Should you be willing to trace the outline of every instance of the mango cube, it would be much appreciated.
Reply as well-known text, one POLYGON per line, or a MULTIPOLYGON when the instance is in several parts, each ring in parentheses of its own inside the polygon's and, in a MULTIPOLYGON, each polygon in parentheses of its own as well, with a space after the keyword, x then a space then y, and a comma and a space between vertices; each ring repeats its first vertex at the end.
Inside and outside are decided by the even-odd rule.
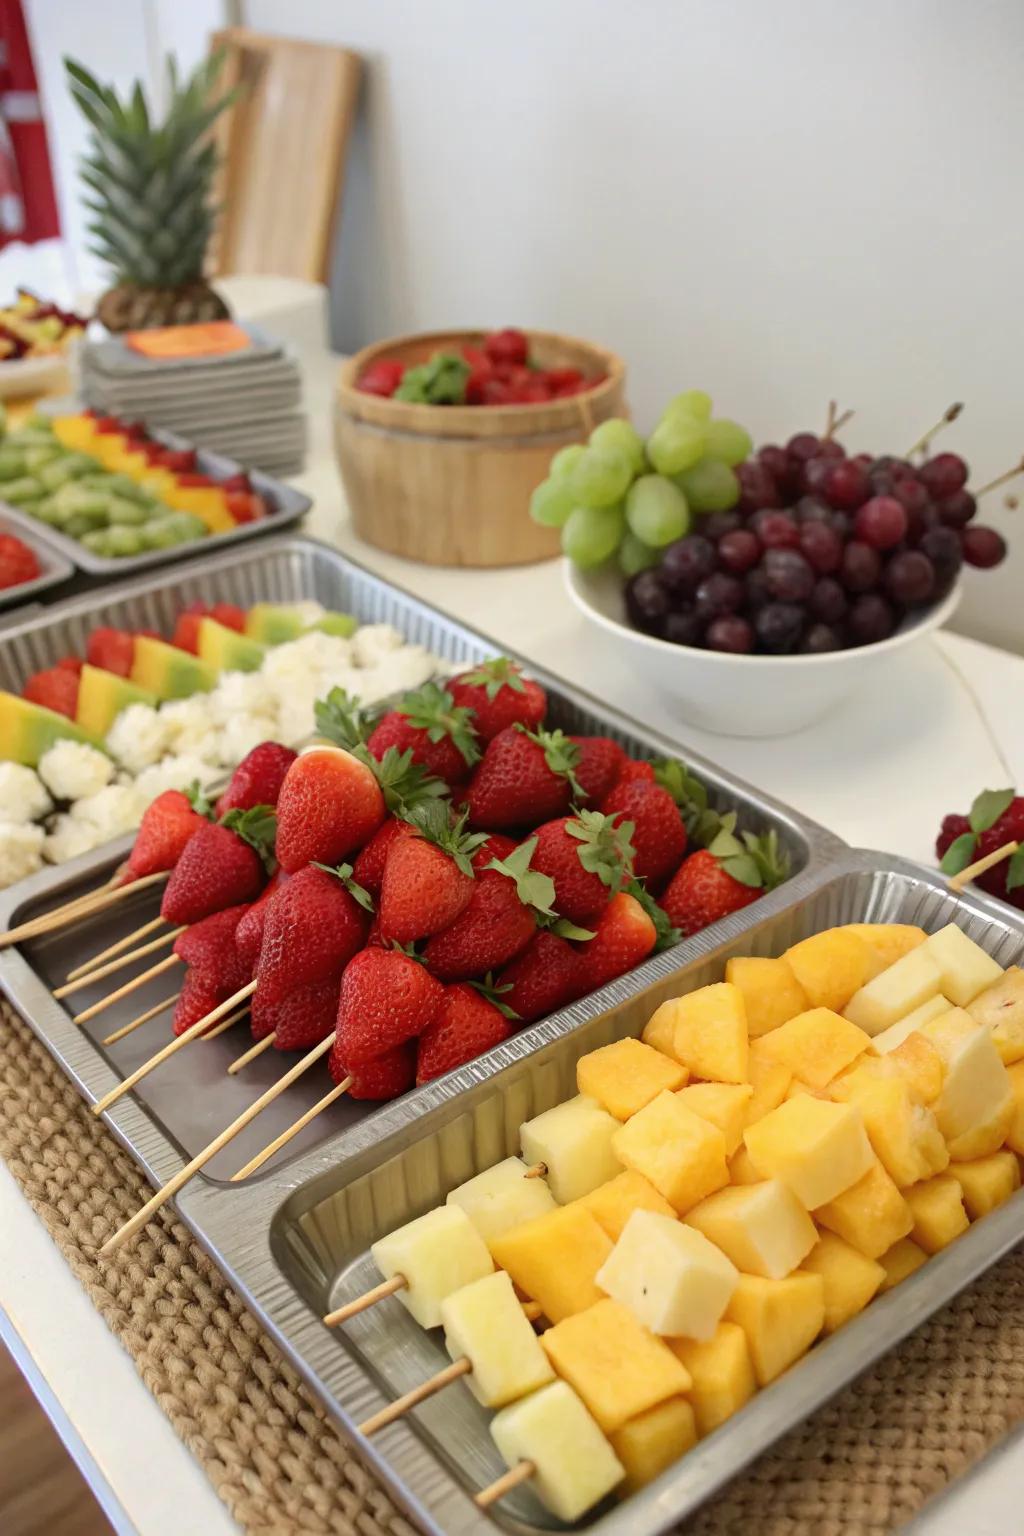
POLYGON ((545 1505, 561 1520, 572 1524, 620 1484, 625 1472, 610 1444, 579 1397, 564 1381, 557 1381, 502 1409, 490 1423, 491 1436, 510 1470, 522 1461, 530 1461, 536 1469, 530 1485, 545 1505))
POLYGON ((815 1212, 815 1219, 869 1259, 876 1259, 912 1230, 913 1218, 906 1201, 881 1163, 876 1159, 867 1173, 855 1184, 815 1212))
POLYGON ((930 1020, 950 1010, 953 1006, 942 993, 937 993, 899 1020, 873 1037, 872 1042, 874 1051, 881 1055, 891 1052, 903 1042, 908 1036, 930 1020))
POLYGON ((764 1182, 761 1174, 755 1167, 745 1144, 742 1142, 728 1162, 729 1181, 732 1185, 741 1186, 764 1182))
POLYGON ((928 1254, 937 1253, 968 1228, 969 1223, 962 1197, 961 1187, 957 1179, 946 1172, 904 1191, 913 1219, 912 1239, 928 1254))
POLYGON ((1002 975, 1002 969, 995 960, 973 941, 954 923, 950 923, 927 939, 921 950, 927 952, 940 971, 942 992, 958 1007, 964 1008, 982 992, 996 983, 1002 975))
POLYGON ((922 1103, 932 1103, 941 1092, 945 1071, 942 1059, 930 1041, 916 1030, 885 1055, 866 1055, 847 1071, 839 1075, 829 1086, 830 1097, 849 1101, 855 1098, 859 1087, 871 1080, 898 1078, 905 1082, 915 1100, 922 1103))
POLYGON ((710 1433, 746 1403, 756 1391, 756 1382, 746 1335, 737 1323, 723 1320, 710 1341, 699 1341, 681 1338, 670 1340, 670 1347, 690 1373, 693 1383, 688 1395, 694 1409, 698 1431, 702 1437, 710 1433))
POLYGON ((1010 966, 998 981, 974 998, 967 1010, 977 1023, 991 1027, 994 1042, 1005 1065, 1009 1065, 1024 1058, 1024 973, 1016 966, 1010 966))
POLYGON ((954 1160, 968 1160, 984 1156, 1000 1147, 1009 1129, 1013 1114, 1013 1097, 1009 1079, 988 1026, 977 1023, 965 1010, 957 1008, 926 1024, 921 1031, 942 1057, 945 1073, 942 1091, 934 1106, 937 1122, 954 1160))
POLYGON ((803 1270, 821 1275, 824 1285, 824 1332, 832 1333, 866 1307, 883 1283, 886 1273, 882 1266, 830 1232, 825 1232, 804 1262, 803 1270))
POLYGON ((698 1434, 694 1408, 684 1397, 674 1397, 629 1420, 609 1437, 614 1452, 626 1470, 626 1477, 619 1489, 620 1496, 627 1496, 654 1480, 663 1471, 697 1443, 698 1434))
POLYGON ((826 1007, 842 1013, 850 999, 877 970, 877 959, 870 947, 857 935, 843 928, 834 928, 806 938, 786 951, 783 958, 791 968, 811 1007, 826 1007))
POLYGON ((540 1336, 541 1345, 559 1376, 573 1387, 605 1433, 613 1432, 631 1418, 666 1399, 686 1392, 692 1383, 689 1374, 666 1344, 646 1330, 627 1307, 612 1299, 603 1299, 588 1309, 555 1325, 540 1336))
POLYGON ((827 1008, 817 1007, 799 1014, 760 1039, 763 1050, 788 1067, 795 1076, 812 1087, 822 1088, 860 1056, 870 1045, 870 1037, 839 1014, 827 1008))
POLYGON ((869 1140, 875 1154, 897 1186, 903 1188, 942 1171, 948 1163, 949 1153, 934 1113, 916 1101, 905 1079, 899 1076, 872 1078, 855 1075, 850 1084, 833 1085, 833 1092, 845 1092, 861 1112, 869 1140))
POLYGON ((845 925, 845 930, 859 937, 877 954, 883 968, 887 967, 924 942, 927 936, 924 929, 916 925, 892 923, 855 923, 845 925))
POLYGON ((788 1186, 777 1179, 718 1191, 688 1213, 685 1224, 694 1227, 719 1248, 740 1271, 779 1280, 795 1269, 814 1246, 818 1235, 809 1215, 788 1186))
POLYGON ((499 1270, 450 1294, 441 1304, 441 1322, 444 1329, 445 1346, 452 1359, 469 1358, 473 1369, 464 1379, 471 1392, 485 1407, 499 1408, 554 1380, 554 1373, 524 1312, 508 1274, 499 1270))
POLYGON ((585 1309, 602 1297, 594 1277, 612 1250, 612 1243, 593 1216, 577 1203, 556 1209, 492 1238, 490 1246, 495 1262, 507 1271, 513 1281, 526 1296, 538 1302, 547 1318, 555 1322, 585 1309))
POLYGON ((619 1121, 627 1120, 665 1089, 671 1091, 681 1088, 688 1078, 686 1068, 650 1046, 630 1036, 582 1056, 577 1063, 577 1085, 580 1093, 594 1100, 619 1121))
POLYGON ((644 1176, 669 1202, 677 1212, 683 1213, 703 1198, 728 1182, 724 1137, 718 1128, 686 1108, 677 1094, 665 1091, 618 1129, 613 1139, 614 1153, 621 1163, 644 1176))
POLYGON ((1006 1137, 1006 1144, 1024 1158, 1024 1062, 1013 1064, 1008 1070, 1007 1074, 1010 1081, 1012 1101, 1012 1112, 1010 1124, 1006 1137))
POLYGON ((725 1139, 727 1157, 732 1155, 740 1143, 747 1118, 748 1108, 753 1096, 753 1089, 749 1084, 698 1083, 682 1089, 677 1094, 678 1100, 695 1113, 718 1127, 725 1139))
POLYGON ((579 1203, 593 1215, 613 1243, 617 1242, 634 1210, 647 1210, 671 1217, 676 1216, 673 1207, 645 1177, 631 1169, 627 1169, 583 1198, 579 1203))
POLYGON ((850 1105, 820 1100, 806 1093, 786 1101, 744 1132, 744 1140, 754 1165, 765 1179, 781 1178, 808 1210, 818 1208, 858 1181, 868 1169, 874 1159, 859 1110, 850 1105))
POLYGON ((859 989, 849 1000, 844 1010, 846 1017, 872 1037, 879 1034, 942 991, 942 974, 926 943, 911 951, 859 989))
POLYGON ((747 1106, 746 1124, 750 1125, 778 1106, 784 1099, 793 1079, 790 1069, 763 1050, 760 1040, 753 1040, 750 1046, 748 1056, 748 1077, 753 1090, 752 1096, 747 1106))
POLYGON ((725 982, 707 986, 674 1001, 674 1056, 688 1068, 692 1076, 711 1081, 741 1084, 746 1082, 748 1051, 747 1023, 743 995, 735 985, 725 982))
POLYGON ((879 1257, 878 1261, 885 1272, 885 1277, 879 1288, 879 1295, 892 1288, 918 1269, 927 1261, 928 1256, 923 1249, 910 1238, 903 1238, 879 1257))
POLYGON ((1007 1200, 1020 1187, 1021 1177, 1018 1159, 1012 1151, 1004 1149, 972 1161, 950 1163, 949 1173, 956 1178, 961 1187, 964 1203, 970 1220, 977 1220, 1007 1200))
POLYGON ((446 1203, 463 1209, 486 1243, 507 1230, 555 1208, 556 1203, 544 1179, 537 1177, 526 1179, 527 1165, 521 1159, 509 1157, 487 1169, 449 1192, 446 1203))
POLYGON ((524 1123, 519 1132, 524 1159, 532 1166, 543 1163, 551 1193, 560 1204, 566 1204, 583 1196, 621 1171, 621 1164, 611 1147, 620 1123, 591 1097, 579 1095, 557 1105, 524 1123))
POLYGON ((433 1328, 441 1323, 441 1303, 452 1292, 494 1271, 494 1264, 482 1238, 464 1211, 456 1206, 443 1205, 402 1226, 371 1245, 371 1255, 386 1280, 401 1274, 407 1283, 395 1295, 423 1328, 433 1328))
POLYGON ((775 1280, 742 1274, 727 1311, 727 1319, 740 1325, 746 1336, 757 1382, 765 1387, 804 1354, 820 1333, 824 1323, 824 1283, 820 1275, 798 1271, 782 1279, 775 1280))
POLYGON ((749 1038, 753 1040, 776 1028, 807 1008, 807 999, 786 960, 754 957, 732 957, 726 963, 725 980, 738 988, 743 997, 749 1038))
POLYGON ((682 1335, 702 1339, 711 1339, 738 1280, 737 1270, 724 1253, 698 1231, 682 1224, 676 1218, 639 1210, 631 1216, 614 1249, 596 1276, 597 1284, 613 1298, 625 1305, 644 1326, 657 1335, 682 1335))

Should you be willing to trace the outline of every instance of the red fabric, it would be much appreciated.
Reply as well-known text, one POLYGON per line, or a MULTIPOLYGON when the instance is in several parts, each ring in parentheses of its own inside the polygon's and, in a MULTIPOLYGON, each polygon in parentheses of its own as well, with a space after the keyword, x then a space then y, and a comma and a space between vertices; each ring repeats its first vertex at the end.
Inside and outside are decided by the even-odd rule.
POLYGON ((0 0, 0 246, 18 238, 29 243, 60 235, 60 227, 46 134, 21 0, 0 0))

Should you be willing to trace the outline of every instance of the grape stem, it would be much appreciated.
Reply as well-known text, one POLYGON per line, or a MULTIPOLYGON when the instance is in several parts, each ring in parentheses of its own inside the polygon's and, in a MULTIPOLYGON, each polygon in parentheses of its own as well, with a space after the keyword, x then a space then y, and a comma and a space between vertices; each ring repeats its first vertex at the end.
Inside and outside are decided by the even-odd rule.
POLYGON ((941 418, 916 441, 907 452, 905 457, 909 459, 912 455, 920 451, 926 452, 930 445, 930 439, 946 426, 955 421, 959 416, 964 408, 963 402, 954 402, 943 414, 941 418))
POLYGON ((835 425, 837 408, 837 404, 835 400, 829 400, 828 405, 825 430, 822 435, 822 441, 826 441, 830 440, 835 430, 835 425))
MULTIPOLYGON (((1024 472, 1024 457, 1014 467, 991 480, 973 493, 976 499, 1010 481, 1024 472)), ((1007 498, 1008 505, 1013 498, 1007 498)))
POLYGON ((849 423, 855 414, 854 409, 848 409, 839 414, 833 425, 832 432, 836 432, 849 423))

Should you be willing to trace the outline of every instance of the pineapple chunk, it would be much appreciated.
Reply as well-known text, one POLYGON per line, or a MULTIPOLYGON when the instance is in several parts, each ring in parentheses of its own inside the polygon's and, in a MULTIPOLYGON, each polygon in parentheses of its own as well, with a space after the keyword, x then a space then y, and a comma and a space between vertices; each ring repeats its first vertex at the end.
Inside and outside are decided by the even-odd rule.
POLYGON ((787 1101, 745 1131, 744 1139, 755 1168, 767 1179, 778 1178, 788 1185, 809 1211, 826 1203, 861 1178, 871 1165, 872 1152, 859 1111, 852 1106, 819 1100, 806 1093, 787 1101))
POLYGON ((751 1042, 748 1058, 748 1077, 753 1090, 753 1095, 747 1106, 746 1125, 753 1124, 783 1101, 792 1082, 792 1073, 783 1063, 776 1060, 763 1049, 760 1039, 751 1042))
POLYGON ((594 1277, 612 1250, 611 1242, 595 1218, 577 1203, 556 1209, 492 1238, 490 1246, 495 1262, 501 1266, 526 1296, 538 1302, 547 1318, 554 1322, 586 1309, 602 1297, 594 1277))
POLYGON ((815 1212, 815 1219, 869 1259, 876 1259, 912 1230, 913 1218, 905 1199, 881 1163, 876 1159, 867 1173, 855 1184, 815 1212))
POLYGON ((878 1261, 885 1272, 885 1278, 879 1288, 879 1295, 898 1284, 923 1265, 927 1260, 928 1254, 910 1238, 903 1238, 880 1256, 878 1261))
POLYGON ((878 955, 882 968, 888 967, 925 941, 926 935, 924 929, 915 925, 891 923, 856 923, 845 925, 845 931, 860 937, 878 955))
POLYGON ((991 1028, 994 1041, 1004 1064, 1009 1065, 1024 1058, 1024 973, 1016 966, 1011 966, 1003 974, 1000 980, 974 998, 967 1010, 975 1021, 991 1028))
POLYGON ((763 1050, 788 1067, 797 1078, 814 1088, 822 1088, 860 1056, 870 1045, 869 1036, 838 1014, 827 1008, 819 1007, 801 1013, 761 1039, 763 1050))
POLYGON ((928 999, 904 1017, 873 1037, 872 1046, 876 1054, 883 1055, 894 1050, 913 1032, 932 1019, 950 1010, 953 1006, 941 992, 928 999))
POLYGON ((763 1182, 763 1177, 755 1167, 745 1143, 741 1144, 728 1162, 729 1180, 731 1185, 744 1186, 763 1182))
POLYGON ((815 1088, 794 1077, 787 1089, 784 1097, 785 1101, 802 1096, 808 1096, 822 1100, 830 1100, 832 1095, 829 1089, 815 1088))
POLYGON ((621 1171, 621 1164, 612 1149, 613 1138, 619 1127, 619 1122, 591 1098, 581 1095, 561 1103, 521 1125, 520 1138, 524 1158, 531 1165, 544 1164, 551 1193, 560 1204, 566 1204, 583 1196, 621 1171))
POLYGON ((912 1239, 928 1254, 937 1253, 968 1228, 969 1223, 962 1197, 961 1187, 957 1179, 946 1172, 904 1191, 913 1219, 912 1239))
POLYGON ((635 1317, 654 1334, 711 1339, 738 1280, 737 1270, 721 1250, 699 1232, 671 1217, 639 1210, 631 1216, 615 1248, 596 1276, 597 1284, 613 1298, 629 1308, 635 1317))
POLYGON ((1010 1125, 1006 1138, 1006 1144, 1024 1158, 1024 1062, 1013 1064, 1008 1070, 1008 1077, 1010 1081, 1013 1108, 1010 1125))
POLYGON ((757 1383, 764 1388, 806 1352, 819 1334, 824 1323, 824 1283, 820 1275, 798 1271, 782 1279, 774 1280, 742 1274, 727 1311, 728 1320, 738 1323, 746 1335, 757 1383))
POLYGON ((526 1179, 527 1165, 518 1158, 510 1157, 491 1167, 449 1192, 446 1203, 463 1209, 486 1243, 507 1230, 555 1208, 556 1203, 543 1178, 526 1179))
POLYGON ((925 944, 911 951, 862 987, 850 998, 844 1010, 847 1018, 873 1038, 942 991, 942 972, 925 944))
POLYGON ((671 1397, 687 1391, 692 1383, 689 1373, 665 1343, 646 1330, 627 1307, 612 1299, 603 1299, 590 1308, 553 1326, 540 1336, 541 1345, 559 1376, 574 1388, 605 1434, 617 1430, 629 1419, 671 1397))
POLYGON ((499 1408, 535 1390, 554 1379, 554 1373, 524 1312, 508 1274, 499 1270, 450 1294, 441 1304, 441 1322, 444 1329, 445 1346, 453 1361, 466 1356, 473 1367, 465 1379, 470 1391, 485 1407, 499 1408))
POLYGON ((1005 1149, 972 1161, 950 1163, 949 1172, 960 1184, 966 1209, 971 1220, 977 1220, 1007 1200, 1020 1187, 1021 1179, 1019 1161, 1013 1152, 1005 1149))
POLYGON ((873 1150, 896 1185, 901 1188, 919 1182, 943 1170, 948 1163, 949 1153, 934 1114, 930 1109, 916 1102, 905 1079, 898 1076, 871 1078, 854 1076, 854 1082, 833 1086, 833 1092, 849 1093, 850 1101, 859 1108, 873 1150))
POLYGON ((936 1118, 953 1160, 968 1160, 984 1156, 998 1149, 1005 1139, 1013 1118, 1013 1097, 1009 1079, 988 1026, 978 1023, 963 1009, 957 1008, 924 1026, 922 1032, 942 1057, 945 1070, 943 1089, 935 1105, 936 1118))
POLYGON ((694 1409, 699 1435, 706 1436, 738 1410, 755 1394, 756 1384, 746 1334, 738 1324, 723 1320, 710 1341, 675 1339, 669 1341, 671 1348, 692 1376, 692 1386, 688 1395, 694 1409))
POLYGON ((876 957, 863 939, 843 928, 834 928, 811 936, 788 949, 782 957, 790 966, 811 1007, 826 1007, 838 1012, 844 1011, 849 1000, 877 969, 876 957))
POLYGON ((613 1243, 617 1242, 629 1218, 635 1210, 648 1210, 667 1216, 676 1216, 672 1206, 647 1179, 632 1169, 627 1169, 583 1198, 579 1204, 593 1215, 613 1243))
POLYGON ((698 1436, 694 1409, 684 1397, 673 1397, 629 1420, 609 1437, 614 1452, 626 1470, 626 1477, 619 1489, 620 1496, 625 1497, 646 1485, 696 1444, 698 1436))
POLYGON ((796 1268, 813 1247, 817 1237, 814 1223, 789 1187, 777 1179, 718 1191, 688 1213, 685 1224, 694 1227, 713 1243, 743 1272, 779 1280, 796 1268))
POLYGON ((680 1090, 677 1095, 680 1102, 695 1113, 718 1127, 725 1138, 727 1157, 732 1155, 740 1143, 754 1089, 747 1084, 698 1083, 680 1090))
POLYGON ((1002 968, 977 944, 973 941, 953 922, 927 938, 922 950, 927 951, 941 972, 941 990, 957 1007, 964 1008, 984 990, 994 985, 1002 977, 1002 968))
POLYGON ((703 1198, 728 1182, 724 1137, 718 1128, 686 1108, 677 1094, 665 1091, 618 1129, 613 1139, 614 1153, 621 1163, 644 1176, 670 1203, 677 1212, 683 1213, 703 1198))
POLYGON ((494 1264, 482 1238, 464 1211, 457 1206, 445 1205, 434 1209, 402 1226, 371 1245, 371 1255, 386 1280, 401 1274, 407 1283, 395 1295, 423 1328, 433 1328, 441 1323, 441 1303, 452 1292, 493 1272, 494 1264))
POLYGON ((593 1099, 619 1121, 625 1121, 664 1090, 680 1089, 689 1077, 686 1069, 651 1046, 630 1036, 582 1056, 577 1063, 577 1085, 580 1093, 593 1099))
POLYGON ((715 983, 661 1006, 673 1010, 674 1023, 673 1054, 695 1077, 713 1081, 741 1084, 746 1082, 748 1051, 747 1021, 742 993, 731 983, 715 983))
POLYGON ((830 1232, 825 1232, 804 1262, 803 1270, 821 1275, 824 1285, 824 1333, 832 1333, 866 1307, 885 1280, 886 1272, 882 1266, 830 1232))
POLYGON ((491 1436, 510 1470, 522 1461, 529 1461, 536 1468, 530 1484, 547 1507, 561 1520, 573 1524, 620 1483, 626 1472, 604 1435, 577 1394, 564 1381, 557 1381, 501 1410, 490 1423, 491 1436))
POLYGON ((743 997, 749 1038, 753 1040, 777 1027, 807 1008, 807 999, 786 960, 751 957, 733 957, 726 962, 725 980, 738 988, 743 997))

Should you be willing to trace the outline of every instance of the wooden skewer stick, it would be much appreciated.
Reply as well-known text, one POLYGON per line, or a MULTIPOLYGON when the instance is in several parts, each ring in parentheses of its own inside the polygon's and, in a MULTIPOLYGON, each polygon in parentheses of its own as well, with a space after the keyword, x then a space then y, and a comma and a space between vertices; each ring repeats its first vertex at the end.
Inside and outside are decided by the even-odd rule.
POLYGON ((334 1327, 344 1322, 375 1305, 380 1301, 407 1287, 407 1281, 404 1275, 397 1274, 392 1277, 371 1288, 360 1296, 324 1316, 322 1321, 326 1327, 334 1327))
POLYGON ((1016 853, 1020 845, 1017 841, 1011 840, 987 855, 975 861, 948 879, 949 889, 958 892, 979 875, 1016 853))
POLYGON ((101 1042, 105 1046, 115 1043, 173 1005, 181 995, 180 990, 164 1001, 154 1005, 129 1023, 103 1038, 101 1042))
POLYGON ((230 1075, 235 1075, 244 1067, 274 1045, 277 1032, 272 1032, 249 1048, 229 1065, 227 1070, 230 1075))
POLYGON ((358 1431, 368 1437, 401 1417, 408 1411, 456 1380, 472 1371, 472 1363, 467 1356, 462 1356, 415 1388, 406 1393, 359 1425, 358 1431))
POLYGON ((92 1113, 98 1116, 125 1093, 129 1091, 145 1076, 178 1050, 200 1035, 212 1025, 217 1023, 255 990, 255 982, 250 982, 181 1034, 173 1039, 132 1073, 123 1081, 92 1106, 92 1113))
POLYGON ((179 956, 172 954, 124 984, 106 997, 74 1016, 74 1022, 80 1024, 87 1022, 98 1014, 106 1010, 124 997, 129 995, 157 976, 182 963, 179 956))
POLYGON ((84 974, 92 971, 108 959, 130 947, 135 942, 145 937, 159 928, 165 925, 166 919, 158 916, 115 943, 69 971, 66 980, 71 981, 84 974))
POLYGON ((205 1041, 215 1039, 245 1017, 249 1010, 248 1003, 246 1003, 234 1013, 211 1028, 201 1038, 205 1041))
POLYGON ((479 1508, 487 1508, 532 1478, 536 1472, 536 1465, 530 1460, 523 1460, 488 1486, 480 1491, 475 1497, 475 1502, 479 1508))
POLYGON ((232 1176, 231 1182, 241 1181, 259 1169, 278 1151, 298 1134, 317 1116, 345 1093, 351 1084, 352 1079, 349 1075, 336 1085, 305 1113, 232 1176))
POLYGON ((976 500, 991 491, 1007 483, 1024 472, 1024 457, 1014 467, 988 482, 973 493, 976 500))
POLYGON ((530 1179, 547 1176, 548 1168, 545 1162, 539 1162, 527 1169, 523 1175, 524 1179, 530 1179))
POLYGON ((160 1189, 145 1205, 101 1246, 100 1255, 106 1256, 142 1228, 155 1213, 182 1188, 184 1184, 294 1082, 304 1072, 329 1050, 335 1041, 333 1032, 309 1052, 233 1121, 160 1189))
POLYGON ((76 979, 68 981, 54 991, 53 995, 56 999, 60 999, 86 987, 164 946, 173 941, 186 930, 184 925, 170 930, 137 949, 116 958, 76 979))
POLYGON ((160 872, 114 888, 106 886, 99 891, 64 906, 0 935, 0 948, 36 937, 104 910, 131 895, 168 878, 168 872, 160 872))
POLYGON ((905 457, 909 459, 916 452, 927 449, 931 440, 938 432, 958 418, 964 408, 963 402, 954 402, 943 414, 939 421, 931 427, 907 450, 905 457))

